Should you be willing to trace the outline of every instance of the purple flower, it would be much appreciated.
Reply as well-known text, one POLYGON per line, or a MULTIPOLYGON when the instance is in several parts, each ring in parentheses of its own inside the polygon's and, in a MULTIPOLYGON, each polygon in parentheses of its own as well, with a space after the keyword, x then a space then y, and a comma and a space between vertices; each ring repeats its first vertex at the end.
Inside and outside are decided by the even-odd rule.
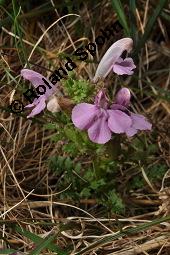
POLYGON ((108 101, 104 92, 100 91, 97 95, 95 99, 95 103, 94 104, 82 103, 79 104, 74 107, 72 111, 72 120, 75 126, 81 130, 86 130, 88 131, 88 135, 91 141, 96 142, 94 143, 104 144, 110 140, 112 132, 117 133, 124 133, 132 124, 132 122, 131 117, 119 109, 113 110, 109 108, 108 101))
POLYGON ((130 91, 126 88, 122 88, 117 94, 115 103, 109 107, 109 102, 104 92, 100 91, 97 95, 95 99, 95 104, 81 103, 75 106, 72 111, 72 120, 75 126, 81 130, 87 130, 90 140, 96 143, 104 144, 110 140, 112 132, 118 134, 122 133, 126 133, 126 135, 130 137, 137 133, 139 129, 140 130, 151 130, 152 126, 146 119, 144 116, 130 112, 127 108, 130 103, 130 91))
POLYGON ((134 135, 139 131, 137 130, 151 130, 152 126, 153 125, 149 123, 143 115, 137 114, 131 112, 126 108, 129 106, 130 102, 130 93, 129 89, 125 88, 121 88, 123 89, 120 89, 116 96, 116 100, 115 104, 114 104, 110 107, 115 110, 121 110, 122 112, 126 112, 131 118, 132 122, 131 126, 126 129, 125 131, 126 135, 130 137, 134 135))
POLYGON ((127 58, 123 59, 120 57, 115 63, 113 66, 113 71, 119 75, 124 75, 122 74, 131 75, 134 73, 132 70, 137 67, 135 66, 132 58, 127 58))
POLYGON ((124 38, 115 42, 106 52, 102 58, 99 64, 94 77, 93 82, 98 82, 96 81, 100 78, 106 78, 106 77, 110 72, 112 70, 119 75, 127 74, 128 75, 132 75, 133 73, 132 69, 136 68, 132 59, 133 58, 125 58, 124 61, 121 57, 122 53, 126 50, 128 52, 130 52, 132 50, 133 42, 131 38, 124 38))
MULTIPOLYGON (((26 108, 30 108, 34 107, 32 111, 27 117, 28 118, 32 117, 38 114, 45 109, 46 105, 46 101, 56 92, 57 87, 56 85, 54 86, 50 81, 40 74, 34 71, 27 69, 22 69, 21 72, 21 76, 23 76, 23 78, 30 81, 33 85, 35 89, 37 89, 39 85, 44 85, 46 89, 45 93, 37 98, 34 99, 32 104, 29 104, 24 107, 26 108), (48 87, 47 85, 42 79, 42 78, 46 80, 48 84, 48 87)), ((48 106, 48 102, 47 104, 47 108, 51 108, 49 107, 48 106)))

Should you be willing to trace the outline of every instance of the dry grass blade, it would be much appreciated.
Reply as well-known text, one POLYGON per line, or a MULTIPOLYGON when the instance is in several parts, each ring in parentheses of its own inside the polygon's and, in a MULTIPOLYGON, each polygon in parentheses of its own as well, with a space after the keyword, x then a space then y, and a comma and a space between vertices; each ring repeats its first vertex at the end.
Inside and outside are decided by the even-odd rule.
POLYGON ((153 28, 157 18, 167 3, 169 1, 165 0, 160 0, 158 4, 157 2, 156 8, 155 8, 153 13, 149 18, 147 24, 146 24, 144 33, 142 37, 137 46, 136 51, 137 52, 142 48, 143 48, 144 45, 148 39, 153 28))
POLYGON ((142 253, 147 252, 151 250, 158 250, 158 248, 162 246, 167 247, 169 247, 170 245, 170 238, 167 236, 161 236, 153 239, 154 240, 147 241, 144 243, 140 245, 136 245, 136 247, 134 247, 111 253, 108 254, 111 255, 137 255, 142 253))
POLYGON ((168 216, 163 218, 162 218, 158 220, 153 220, 152 222, 148 223, 142 224, 139 226, 133 228, 129 228, 121 231, 113 235, 111 235, 107 237, 102 238, 102 239, 95 242, 91 244, 86 248, 82 250, 81 251, 76 253, 76 255, 88 254, 86 253, 89 252, 93 250, 95 250, 102 247, 102 246, 107 244, 121 237, 123 237, 131 235, 136 234, 147 229, 148 229, 153 226, 159 224, 163 222, 170 221, 170 216, 168 216))

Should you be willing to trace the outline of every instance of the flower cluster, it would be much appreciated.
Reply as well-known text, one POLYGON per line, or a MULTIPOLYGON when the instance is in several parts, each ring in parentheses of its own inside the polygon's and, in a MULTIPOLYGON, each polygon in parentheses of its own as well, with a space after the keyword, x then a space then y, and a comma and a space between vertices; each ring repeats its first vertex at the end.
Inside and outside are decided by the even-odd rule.
MULTIPOLYGON (((128 88, 123 88, 118 91, 114 103, 110 104, 108 99, 104 90, 100 90, 96 96, 94 104, 84 103, 77 104, 72 111, 72 120, 75 126, 81 130, 87 130, 89 139, 95 143, 104 144, 111 139, 112 133, 119 134, 124 133, 130 137, 136 134, 140 130, 151 130, 152 125, 147 121, 145 117, 139 114, 133 113, 128 109, 131 95, 128 88)), ((102 58, 97 68, 93 81, 95 84, 100 79, 105 79, 111 70, 118 75, 132 75, 133 71, 136 67, 134 64, 133 59, 128 57, 124 59, 121 56, 124 51, 130 52, 133 46, 133 42, 131 38, 124 38, 114 43, 106 52, 102 58)), ((32 117, 41 112, 46 106, 46 101, 48 101, 47 105, 47 109, 53 112, 58 111, 59 106, 54 95, 57 89, 57 84, 52 86, 51 82, 41 75, 31 70, 23 69, 20 74, 26 79, 32 82, 32 83, 35 88, 44 81, 48 82, 53 89, 48 87, 45 94, 35 99, 32 104, 27 105, 26 108, 35 107, 28 117, 32 117)))
MULTIPOLYGON (((75 126, 82 130, 87 130, 90 140, 96 143, 103 144, 107 142, 111 139, 112 132, 117 134, 124 133, 128 136, 132 136, 137 133, 138 130, 151 130, 152 125, 146 120, 144 116, 130 112, 127 107, 129 106, 131 97, 129 89, 123 88, 119 90, 116 96, 115 102, 109 106, 109 101, 106 96, 104 91, 99 91, 96 97, 94 104, 82 103, 79 104, 74 107, 72 113, 72 120, 75 126)), ((105 78, 109 74, 111 70, 119 75, 123 75, 124 74, 129 75, 133 75, 133 69, 137 67, 135 66, 132 58, 128 58, 122 59, 121 56, 124 51, 130 52, 132 50, 133 42, 131 38, 123 38, 112 45, 107 51, 101 60, 96 71, 95 78, 92 80, 96 83, 99 78, 105 78)))

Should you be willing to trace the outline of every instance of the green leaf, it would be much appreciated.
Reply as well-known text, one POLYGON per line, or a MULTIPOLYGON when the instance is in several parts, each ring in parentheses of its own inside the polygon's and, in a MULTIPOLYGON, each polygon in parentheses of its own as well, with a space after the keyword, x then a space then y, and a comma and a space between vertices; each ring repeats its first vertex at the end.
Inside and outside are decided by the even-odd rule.
POLYGON ((50 251, 55 252, 59 255, 67 255, 69 254, 63 251, 54 244, 52 242, 56 236, 53 236, 49 238, 45 238, 45 239, 38 236, 33 233, 30 232, 22 228, 22 230, 19 226, 15 226, 16 231, 22 235, 26 237, 32 241, 37 245, 38 245, 37 250, 38 248, 38 253, 29 253, 33 255, 38 254, 39 254, 40 251, 45 248, 48 248, 50 251), (44 245, 45 242, 45 247, 44 245))
POLYGON ((80 132, 74 129, 73 127, 65 126, 64 131, 67 138, 74 143, 78 150, 81 151, 83 148, 82 144, 82 140, 80 132))
POLYGON ((105 179, 101 179, 99 180, 95 180, 91 182, 90 186, 93 190, 97 190, 100 186, 101 187, 106 184, 104 180, 105 179))
POLYGON ((41 251, 47 248, 49 244, 52 244, 56 237, 56 235, 55 235, 48 237, 48 236, 42 240, 41 241, 39 245, 37 245, 37 246, 33 251, 28 254, 30 255, 36 255, 40 254, 41 251))
POLYGON ((126 17, 122 4, 120 0, 112 0, 111 3, 112 1, 112 5, 114 9, 117 14, 119 21, 123 27, 125 31, 125 33, 128 37, 130 34, 130 32, 126 18, 126 17))
POLYGON ((68 156, 65 160, 65 161, 64 165, 67 170, 71 170, 73 167, 73 163, 69 157, 68 156))
POLYGON ((109 191, 108 198, 109 203, 113 212, 118 213, 119 213, 123 212, 125 208, 123 204, 122 200, 118 195, 115 190, 111 190, 113 191, 109 191))
POLYGON ((51 123, 46 123, 48 124, 44 124, 44 128, 49 130, 53 130, 57 128, 56 125, 57 124, 51 123))
POLYGON ((89 198, 91 195, 91 189, 89 188, 85 188, 81 191, 80 196, 82 197, 89 198))

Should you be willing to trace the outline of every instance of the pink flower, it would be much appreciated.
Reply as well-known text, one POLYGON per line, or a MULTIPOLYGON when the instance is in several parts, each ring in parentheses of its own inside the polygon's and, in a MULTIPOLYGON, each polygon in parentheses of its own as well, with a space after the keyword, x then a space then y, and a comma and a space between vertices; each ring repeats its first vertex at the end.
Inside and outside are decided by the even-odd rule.
POLYGON ((110 72, 112 70, 119 75, 127 74, 128 75, 132 75, 133 73, 133 69, 137 67, 135 66, 132 58, 125 58, 124 61, 121 57, 122 53, 126 50, 128 52, 130 52, 132 50, 133 42, 131 38, 124 38, 115 42, 106 52, 102 58, 97 68, 93 82, 98 82, 96 81, 100 78, 106 78, 106 77, 110 72))
MULTIPOLYGON (((38 88, 39 86, 44 87, 45 85, 45 93, 38 93, 37 97, 34 98, 33 103, 26 105, 25 108, 30 108, 34 107, 30 114, 26 117, 28 118, 32 117, 38 114, 45 109, 46 105, 46 101, 56 92, 57 87, 56 85, 54 86, 50 81, 40 74, 34 71, 27 69, 22 69, 21 72, 21 76, 23 76, 23 78, 29 80, 33 85, 35 89, 39 91, 38 88), (42 80, 44 79, 46 82, 46 83, 42 80)), ((47 108, 51 108, 49 107, 48 106, 48 102, 47 104, 47 108)))
POLYGON ((95 99, 95 103, 94 104, 82 103, 79 104, 74 107, 72 111, 72 120, 75 126, 81 130, 86 130, 88 131, 88 135, 91 141, 96 142, 94 143, 104 144, 110 140, 112 132, 117 133, 123 133, 132 125, 132 121, 130 117, 125 113, 124 112, 117 109, 115 110, 110 109, 108 104, 108 100, 104 92, 100 91, 97 95, 95 99))
POLYGON ((126 135, 130 137, 137 133, 139 129, 140 130, 151 130, 152 126, 146 119, 144 116, 130 112, 127 107, 130 103, 130 91, 126 88, 122 88, 117 94, 115 103, 109 107, 109 103, 104 92, 100 90, 95 99, 95 104, 81 103, 75 106, 72 111, 72 120, 75 126, 81 130, 87 130, 90 140, 96 143, 104 144, 110 140, 112 132, 118 134, 122 133, 126 133, 126 135))
POLYGON ((134 73, 132 70, 137 67, 135 66, 132 58, 125 58, 124 60, 120 57, 115 63, 112 68, 113 68, 113 71, 119 75, 124 75, 122 74, 131 75, 134 73))
POLYGON ((129 89, 125 88, 121 88, 123 89, 120 89, 116 96, 116 102, 111 107, 111 109, 117 110, 121 110, 122 112, 126 112, 131 118, 132 122, 131 126, 126 129, 125 131, 126 135, 130 137, 134 135, 140 130, 151 130, 152 126, 153 125, 149 123, 143 115, 133 113, 129 111, 126 107, 128 107, 130 103, 130 97, 131 97, 129 89))

